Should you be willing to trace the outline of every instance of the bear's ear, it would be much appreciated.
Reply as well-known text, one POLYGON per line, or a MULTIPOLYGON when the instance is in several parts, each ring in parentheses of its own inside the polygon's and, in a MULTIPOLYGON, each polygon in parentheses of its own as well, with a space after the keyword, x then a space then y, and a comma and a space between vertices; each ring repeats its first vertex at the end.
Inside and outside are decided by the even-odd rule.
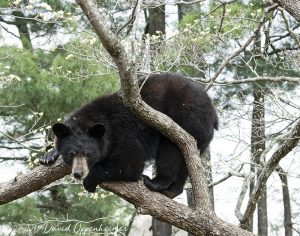
POLYGON ((104 135, 105 131, 105 127, 102 123, 98 123, 93 125, 89 128, 89 134, 94 137, 96 138, 100 138, 104 135))
POLYGON ((67 125, 60 123, 56 123, 52 126, 52 130, 56 136, 56 137, 61 138, 65 137, 70 134, 70 129, 67 125))

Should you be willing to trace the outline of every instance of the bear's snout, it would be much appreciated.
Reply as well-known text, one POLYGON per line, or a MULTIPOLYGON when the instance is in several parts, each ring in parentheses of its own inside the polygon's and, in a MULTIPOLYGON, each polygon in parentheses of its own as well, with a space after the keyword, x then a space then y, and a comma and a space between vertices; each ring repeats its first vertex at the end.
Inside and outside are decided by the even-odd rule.
POLYGON ((83 172, 77 172, 73 173, 73 174, 76 179, 81 179, 82 175, 83 177, 83 172))
POLYGON ((72 173, 75 178, 81 180, 85 178, 88 175, 89 171, 86 158, 84 157, 75 157, 73 161, 72 168, 72 173))

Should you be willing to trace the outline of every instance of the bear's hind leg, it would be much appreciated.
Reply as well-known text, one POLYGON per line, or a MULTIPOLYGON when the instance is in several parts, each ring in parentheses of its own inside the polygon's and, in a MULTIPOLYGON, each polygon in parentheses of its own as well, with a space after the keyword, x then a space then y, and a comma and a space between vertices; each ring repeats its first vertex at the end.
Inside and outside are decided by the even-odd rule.
POLYGON ((155 191, 163 192, 163 191, 168 189, 173 183, 177 181, 178 174, 183 161, 183 157, 179 148, 174 144, 166 138, 162 138, 160 142, 159 147, 158 154, 155 161, 156 163, 156 175, 152 180, 148 176, 144 176, 144 183, 150 190, 155 191))
POLYGON ((161 193, 170 198, 174 198, 182 193, 184 189, 184 187, 188 174, 187 168, 185 164, 183 163, 178 174, 177 180, 172 184, 170 185, 168 189, 161 193))

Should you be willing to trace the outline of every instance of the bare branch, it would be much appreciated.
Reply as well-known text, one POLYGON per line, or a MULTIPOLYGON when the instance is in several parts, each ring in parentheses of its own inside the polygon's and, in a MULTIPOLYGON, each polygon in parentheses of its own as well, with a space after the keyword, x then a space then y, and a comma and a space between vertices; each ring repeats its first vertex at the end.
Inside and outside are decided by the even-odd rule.
POLYGON ((297 45, 298 47, 299 49, 300 47, 300 42, 297 36, 290 27, 288 21, 287 16, 286 18, 285 14, 283 10, 280 10, 281 12, 282 17, 285 23, 287 30, 290 34, 290 35, 293 39, 297 45))
POLYGON ((218 180, 214 182, 209 184, 208 187, 210 188, 219 184, 225 181, 231 177, 234 176, 243 178, 247 178, 247 175, 244 174, 236 171, 231 171, 229 172, 224 176, 218 180))
POLYGON ((244 229, 248 227, 250 220, 255 210, 257 201, 258 201, 262 191, 265 186, 267 181, 269 177, 278 165, 280 160, 286 156, 292 149, 296 147, 300 138, 300 117, 297 123, 291 131, 285 142, 281 144, 273 154, 261 171, 261 172, 257 180, 257 183, 251 195, 248 203, 243 217, 240 221, 240 227, 244 229))
POLYGON ((180 1, 176 2, 176 5, 182 4, 185 5, 189 5, 203 2, 206 0, 196 0, 194 1, 180 1))
POLYGON ((221 32, 223 24, 225 18, 226 8, 226 4, 224 4, 226 3, 222 4, 222 12, 220 24, 218 30, 218 32, 221 32))
POLYGON ((0 132, 1 134, 12 140, 18 144, 22 147, 24 147, 26 149, 36 152, 41 152, 41 150, 36 149, 29 147, 25 145, 20 141, 9 135, 1 131, 0 132))
POLYGON ((128 21, 117 31, 117 35, 121 33, 123 29, 127 27, 130 23, 135 21, 136 17, 136 16, 140 10, 140 8, 141 0, 137 0, 132 12, 132 13, 128 21))
POLYGON ((25 161, 29 158, 25 157, 0 157, 0 160, 5 161, 25 161))
POLYGON ((231 60, 237 56, 246 49, 249 44, 254 40, 260 31, 262 27, 267 20, 268 19, 267 15, 272 11, 278 7, 278 4, 275 4, 265 9, 264 14, 258 25, 256 29, 244 44, 241 48, 240 48, 224 59, 212 78, 211 78, 206 90, 208 90, 212 87, 214 82, 218 77, 226 66, 230 61, 231 60))
MULTIPOLYGON (((245 83, 267 82, 289 82, 300 83, 300 78, 298 77, 289 77, 285 76, 273 77, 263 76, 261 77, 257 77, 239 80, 231 80, 217 81, 217 80, 213 82, 215 86, 216 85, 233 85, 245 83)), ((203 83, 209 83, 211 82, 201 78, 190 77, 192 80, 197 81, 203 83)))
POLYGON ((241 207, 246 194, 248 188, 248 184, 251 179, 254 178, 254 175, 253 175, 249 177, 244 179, 242 187, 240 193, 235 209, 235 214, 237 218, 241 221, 243 219, 243 215, 241 213, 241 207))

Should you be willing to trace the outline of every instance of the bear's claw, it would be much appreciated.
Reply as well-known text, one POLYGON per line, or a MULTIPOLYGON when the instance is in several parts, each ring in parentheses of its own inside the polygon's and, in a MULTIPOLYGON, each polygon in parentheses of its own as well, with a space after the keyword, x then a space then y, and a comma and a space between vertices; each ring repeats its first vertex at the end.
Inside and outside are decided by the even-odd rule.
POLYGON ((45 155, 39 159, 40 164, 47 165, 49 165, 53 163, 58 159, 59 155, 60 155, 56 149, 54 149, 52 150, 45 155))

